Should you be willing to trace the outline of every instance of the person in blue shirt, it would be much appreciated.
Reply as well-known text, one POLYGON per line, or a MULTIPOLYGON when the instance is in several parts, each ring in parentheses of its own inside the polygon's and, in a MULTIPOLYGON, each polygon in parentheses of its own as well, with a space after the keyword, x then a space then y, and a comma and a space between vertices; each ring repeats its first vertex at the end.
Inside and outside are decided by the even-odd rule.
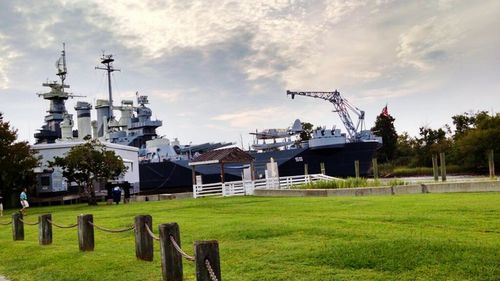
POLYGON ((113 190, 112 192, 113 200, 116 204, 120 204, 119 203, 121 200, 121 191, 120 187, 116 186, 113 190))
POLYGON ((22 208, 21 210, 20 210, 23 215, 26 215, 26 210, 29 206, 27 195, 27 190, 28 189, 24 188, 20 195, 20 201, 22 208))

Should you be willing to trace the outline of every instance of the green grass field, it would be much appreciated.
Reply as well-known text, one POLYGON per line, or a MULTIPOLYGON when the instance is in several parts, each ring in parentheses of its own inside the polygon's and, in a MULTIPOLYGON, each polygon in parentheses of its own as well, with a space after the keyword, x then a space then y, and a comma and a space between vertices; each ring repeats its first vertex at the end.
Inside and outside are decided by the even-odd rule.
MULTIPOLYGON (((136 214, 152 214, 156 232, 158 223, 179 222, 183 247, 189 254, 193 253, 192 244, 194 240, 219 240, 223 280, 500 280, 500 193, 477 193, 472 194, 425 194, 398 196, 326 198, 285 198, 241 197, 149 202, 120 205, 89 207, 84 205, 32 208, 25 221, 37 221, 37 214, 52 212, 54 221, 60 224, 75 224, 77 215, 84 213, 94 214, 94 223, 111 228, 120 228, 131 224, 136 214)), ((96 247, 94 252, 79 253, 76 229, 54 229, 54 243, 50 246, 38 246, 38 227, 25 225, 25 241, 12 242, 11 226, 0 226, 0 272, 10 280, 161 280, 158 242, 155 242, 155 260, 151 262, 138 261, 135 257, 133 232, 113 234, 96 230, 96 247)), ((194 280, 194 266, 185 260, 184 275, 186 280, 194 280)), ((8 213, 0 222, 10 220, 8 213)))

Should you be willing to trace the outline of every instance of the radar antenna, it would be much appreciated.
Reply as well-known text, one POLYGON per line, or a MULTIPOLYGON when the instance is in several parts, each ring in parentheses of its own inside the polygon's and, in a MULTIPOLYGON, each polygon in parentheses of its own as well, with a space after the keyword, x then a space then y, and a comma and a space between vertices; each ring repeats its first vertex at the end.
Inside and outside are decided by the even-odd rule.
POLYGON ((65 52, 65 43, 63 43, 63 49, 61 52, 61 56, 56 62, 56 67, 58 71, 56 75, 57 75, 60 77, 61 81, 61 85, 62 85, 61 89, 64 93, 64 88, 66 88, 64 82, 66 78, 67 72, 65 52))
POLYGON ((350 140, 355 141, 360 141, 363 136, 360 132, 364 130, 365 126, 364 122, 365 112, 352 105, 344 98, 339 94, 341 93, 336 90, 332 92, 312 91, 304 91, 296 92, 287 90, 287 95, 290 95, 293 100, 296 94, 297 95, 310 97, 317 98, 329 101, 333 104, 335 109, 334 112, 338 113, 349 135, 350 140), (349 114, 349 110, 358 116, 358 122, 355 126, 349 114))
POLYGON ((105 55, 103 51, 103 54, 101 58, 101 64, 105 65, 105 68, 96 66, 95 69, 103 70, 107 71, 108 83, 109 105, 108 114, 110 120, 113 119, 113 105, 112 94, 111 77, 111 73, 115 71, 120 71, 120 69, 115 69, 112 64, 114 62, 113 55, 105 55))

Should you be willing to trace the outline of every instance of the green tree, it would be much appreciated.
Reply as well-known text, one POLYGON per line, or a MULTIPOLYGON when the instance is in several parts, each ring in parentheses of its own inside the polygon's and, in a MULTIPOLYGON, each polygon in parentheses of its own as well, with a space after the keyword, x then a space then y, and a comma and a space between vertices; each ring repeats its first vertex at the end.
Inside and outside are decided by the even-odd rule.
POLYGON ((481 111, 473 116, 474 118, 474 122, 472 126, 456 139, 455 146, 458 158, 463 166, 468 169, 481 172, 487 169, 487 162, 485 154, 492 149, 495 151, 495 163, 497 168, 500 163, 499 159, 500 155, 500 114, 490 115, 486 111, 481 111))
POLYGON ((10 207, 15 206, 15 202, 17 202, 17 193, 23 188, 33 187, 36 180, 33 169, 38 166, 38 159, 35 155, 35 152, 32 150, 27 142, 17 142, 17 130, 11 129, 9 122, 4 122, 2 113, 0 113, 0 193, 3 195, 6 205, 10 207))
POLYGON ((376 120, 375 125, 371 130, 375 135, 382 137, 383 143, 381 148, 377 152, 377 159, 381 162, 387 162, 393 160, 395 156, 397 144, 398 136, 396 131, 394 125, 395 118, 388 114, 385 109, 381 114, 377 116, 376 120))
POLYGON ((416 138, 417 145, 416 150, 416 165, 421 166, 430 166, 432 163, 432 154, 437 154, 441 152, 447 152, 450 148, 452 146, 452 142, 446 136, 448 130, 449 133, 449 127, 445 125, 446 131, 442 128, 436 130, 431 128, 425 127, 419 127, 420 134, 420 138, 416 138))
POLYGON ((416 148, 418 147, 416 139, 411 137, 407 132, 403 132, 402 134, 398 135, 396 147, 395 157, 393 161, 395 165, 405 165, 411 167, 416 166, 416 148))
POLYGON ((454 139, 458 139, 459 138, 465 133, 469 130, 475 127, 476 123, 476 116, 482 116, 487 115, 487 111, 481 111, 477 113, 471 113, 465 112, 462 114, 460 114, 452 116, 453 123, 455 126, 455 130, 454 139))
POLYGON ((73 182, 80 186, 80 191, 82 195, 88 197, 88 205, 97 205, 95 194, 95 184, 98 180, 102 180, 106 181, 110 179, 115 179, 122 175, 126 172, 127 168, 123 163, 121 157, 116 155, 114 151, 106 150, 105 146, 100 143, 96 140, 90 140, 83 144, 72 147, 65 157, 55 157, 53 161, 49 161, 50 167, 60 167, 64 176, 70 184, 73 182))
POLYGON ((313 124, 306 122, 301 122, 302 127, 303 131, 299 134, 300 141, 306 141, 311 139, 313 130, 313 124))

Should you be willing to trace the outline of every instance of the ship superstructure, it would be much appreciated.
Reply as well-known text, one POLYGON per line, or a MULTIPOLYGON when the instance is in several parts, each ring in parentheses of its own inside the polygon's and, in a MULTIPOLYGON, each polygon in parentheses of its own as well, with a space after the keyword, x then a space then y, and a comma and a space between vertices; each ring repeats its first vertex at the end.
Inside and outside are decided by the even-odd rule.
POLYGON ((66 100, 69 98, 78 97, 64 90, 71 87, 65 83, 67 73, 65 45, 63 43, 63 49, 60 58, 56 61, 57 75, 60 79, 60 82, 56 81, 47 82, 42 84, 45 87, 50 88, 50 91, 45 93, 37 93, 38 96, 50 101, 50 106, 44 119, 45 123, 39 131, 34 134, 36 144, 49 143, 55 143, 57 139, 62 138, 61 123, 65 120, 64 126, 67 128, 72 121, 70 121, 72 116, 68 114, 65 105, 66 100))

